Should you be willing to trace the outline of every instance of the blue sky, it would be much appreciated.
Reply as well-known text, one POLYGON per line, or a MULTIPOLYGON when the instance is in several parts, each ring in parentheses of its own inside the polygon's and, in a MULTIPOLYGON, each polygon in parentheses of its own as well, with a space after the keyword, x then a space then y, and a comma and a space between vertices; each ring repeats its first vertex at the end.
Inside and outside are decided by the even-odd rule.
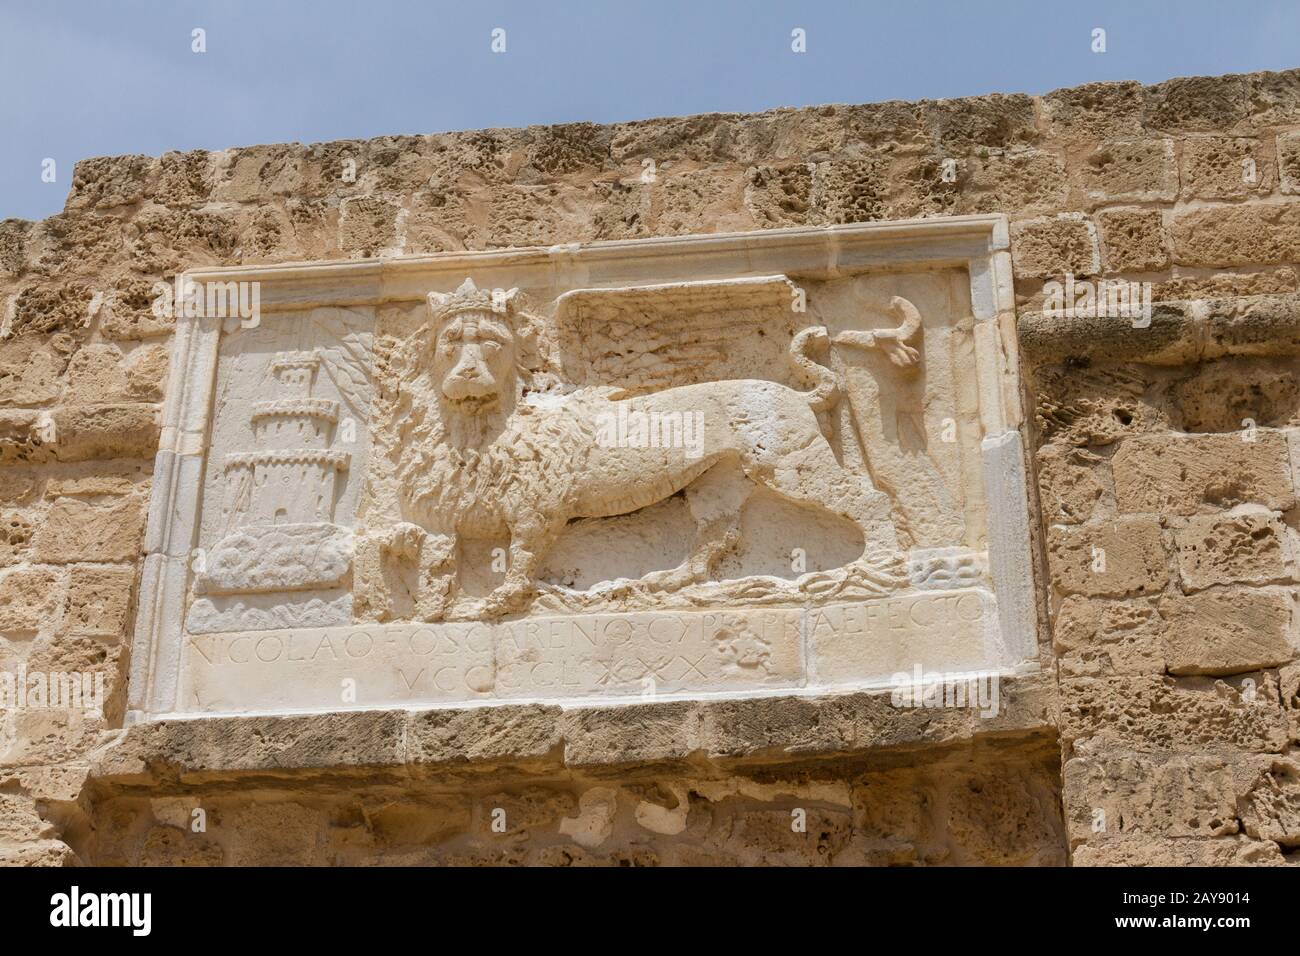
POLYGON ((346 138, 586 120, 600 122, 714 111, 756 111, 779 106, 965 96, 991 92, 1039 92, 1101 79, 1159 80, 1163 78, 1300 67, 1300 0, 1235 2, 1131 0, 958 2, 850 0, 545 0, 482 2, 431 0, 0 0, 0 217, 41 218, 62 209, 75 161, 91 156, 346 138), (56 182, 41 182, 41 163, 47 156, 56 159, 56 182), (1107 52, 1091 52, 1091 30, 1106 29, 1107 52), (806 30, 807 53, 791 52, 791 30, 806 30), (205 29, 207 53, 191 52, 191 30, 205 29), (506 53, 491 52, 492 30, 506 30, 506 53))

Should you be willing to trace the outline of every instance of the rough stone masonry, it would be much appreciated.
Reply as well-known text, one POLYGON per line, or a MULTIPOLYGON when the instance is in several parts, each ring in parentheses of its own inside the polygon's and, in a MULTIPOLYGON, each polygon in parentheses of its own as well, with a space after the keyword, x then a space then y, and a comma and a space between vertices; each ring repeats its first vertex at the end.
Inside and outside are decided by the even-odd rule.
MULTIPOLYGON (((91 159, 78 163, 65 211, 42 222, 0 221, 0 673, 103 675, 103 714, 50 705, 54 691, 0 709, 0 862, 10 865, 446 863, 576 865, 708 864, 915 865, 1295 864, 1300 846, 1300 643, 1295 622, 1300 419, 1300 70, 1159 83, 1102 83, 1048 93, 530 128, 91 159), (995 717, 968 707, 904 708, 878 687, 812 693, 750 692, 576 707, 528 699, 475 707, 400 707, 127 719, 136 624, 157 593, 144 559, 156 463, 176 439, 163 425, 175 321, 155 310, 156 286, 192 270, 402 257, 919 219, 1004 214, 1014 280, 1003 340, 1019 382, 1005 415, 1024 405, 1034 593, 1042 614, 1036 666, 1003 674, 995 717), (1116 314, 1102 307, 1113 279, 1148 307, 1116 314)), ((838 404, 805 411, 802 444, 822 457, 765 473, 744 433, 727 433, 764 495, 821 496, 840 510, 818 526, 832 554, 813 582, 857 598, 910 572, 855 561, 854 541, 904 548, 944 541, 956 517, 906 499, 921 486, 891 479, 890 460, 870 462, 884 498, 852 491, 818 443, 864 427, 881 396, 849 368, 838 404)), ((514 611, 545 568, 505 586, 449 577, 430 523, 357 540, 348 614, 389 628, 514 611), (407 560, 420 585, 406 587, 393 562, 407 560)), ((441 395, 399 346, 428 334, 523 348, 526 328, 490 289, 458 288, 462 274, 426 304, 387 306, 374 341, 374 406, 403 428, 407 393, 478 411, 478 385, 444 381, 441 395)), ((642 455, 567 516, 581 522, 616 516, 611 487, 668 522, 694 517, 733 551, 703 541, 687 581, 660 576, 654 587, 690 607, 701 573, 727 567, 743 539, 759 567, 765 532, 705 506, 727 495, 637 498, 628 476, 648 468, 675 490, 691 476, 642 455)), ((892 373, 973 332, 933 324, 956 284, 932 277, 866 337, 834 338, 892 373), (916 338, 908 307, 928 323, 916 338)), ((500 524, 554 556, 549 597, 577 622, 610 609, 579 601, 582 554, 504 511, 500 524)), ((774 673, 782 637, 724 620, 726 674, 774 673)), ((629 377, 637 412, 659 411, 653 397, 702 386, 718 409, 755 401, 720 364, 701 385, 629 377)), ((689 289, 675 306, 758 315, 779 283, 689 289)), ((790 329, 753 320, 766 333, 738 361, 771 363, 792 381, 827 365, 785 345, 790 329)), ((636 292, 568 300, 577 321, 654 311, 636 292)), ((376 478, 356 508, 442 513, 376 478)), ((427 431, 386 446, 393 474, 423 474, 403 450, 435 446, 427 431)), ((239 574, 194 567, 214 614, 239 574)), ((819 309, 840 294, 830 275, 801 279, 819 309)), ((987 574, 964 556, 919 576, 987 574)), ((331 400, 294 396, 298 414, 335 415, 331 400)), ((276 359, 286 388, 315 355, 276 359)), ((519 360, 526 391, 554 369, 519 360)), ((447 534, 473 539, 473 508, 447 534)), ((971 398, 956 424, 985 421, 971 398)))

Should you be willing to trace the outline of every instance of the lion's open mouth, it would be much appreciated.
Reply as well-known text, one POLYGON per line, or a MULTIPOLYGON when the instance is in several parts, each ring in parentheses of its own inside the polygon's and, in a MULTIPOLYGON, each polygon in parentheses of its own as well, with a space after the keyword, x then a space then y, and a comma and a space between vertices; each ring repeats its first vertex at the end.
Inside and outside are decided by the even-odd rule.
POLYGON ((469 395, 457 396, 443 395, 450 406, 458 411, 469 413, 474 413, 488 408, 497 403, 500 397, 494 391, 479 395, 469 395))

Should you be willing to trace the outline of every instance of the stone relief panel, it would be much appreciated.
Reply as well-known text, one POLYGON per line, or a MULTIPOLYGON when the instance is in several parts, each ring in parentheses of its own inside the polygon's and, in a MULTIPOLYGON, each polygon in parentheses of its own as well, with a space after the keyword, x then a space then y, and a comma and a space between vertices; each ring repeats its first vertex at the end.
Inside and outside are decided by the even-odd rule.
POLYGON ((302 314, 269 315, 254 328, 225 335, 219 351, 211 447, 225 450, 207 461, 198 549, 192 566, 194 599, 187 610, 186 629, 191 633, 350 623, 352 616, 353 527, 360 483, 350 472, 364 474, 369 426, 374 311, 321 308, 302 314))
POLYGON ((1038 634, 1004 224, 999 216, 439 256, 431 258, 214 271, 212 280, 259 281, 264 315, 250 328, 202 318, 178 322, 163 449, 159 455, 131 687, 132 719, 165 714, 445 705, 536 699, 582 702, 741 693, 815 693, 837 688, 886 687, 917 667, 954 673, 1034 667, 1038 634))

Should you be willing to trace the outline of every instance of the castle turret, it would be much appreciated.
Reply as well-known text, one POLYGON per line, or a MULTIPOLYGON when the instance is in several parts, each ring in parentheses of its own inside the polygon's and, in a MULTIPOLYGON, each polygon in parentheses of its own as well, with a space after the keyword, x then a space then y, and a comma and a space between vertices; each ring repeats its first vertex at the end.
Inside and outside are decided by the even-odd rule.
POLYGON ((228 455, 225 464, 233 499, 239 502, 239 526, 332 522, 337 475, 348 467, 349 454, 331 449, 339 414, 339 402, 311 396, 321 359, 314 351, 278 353, 271 363, 271 373, 277 384, 278 398, 254 404, 250 423, 259 450, 228 455))

